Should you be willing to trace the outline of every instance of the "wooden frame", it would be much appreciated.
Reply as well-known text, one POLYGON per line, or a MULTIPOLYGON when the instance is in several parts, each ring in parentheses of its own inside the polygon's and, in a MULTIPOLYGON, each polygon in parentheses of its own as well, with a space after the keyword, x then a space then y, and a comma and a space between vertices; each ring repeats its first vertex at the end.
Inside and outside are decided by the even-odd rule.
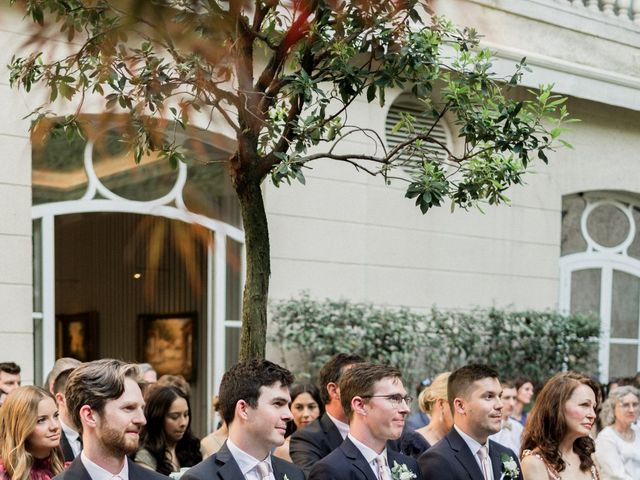
POLYGON ((56 358, 72 357, 84 362, 95 360, 99 358, 99 315, 97 311, 91 311, 72 314, 60 314, 56 315, 56 358))
POLYGON ((138 338, 138 356, 141 362, 150 363, 154 368, 159 376, 166 374, 175 375, 182 375, 187 381, 191 381, 195 375, 196 343, 195 339, 197 328, 197 314, 193 312, 174 314, 142 314, 138 316, 139 333, 138 338))

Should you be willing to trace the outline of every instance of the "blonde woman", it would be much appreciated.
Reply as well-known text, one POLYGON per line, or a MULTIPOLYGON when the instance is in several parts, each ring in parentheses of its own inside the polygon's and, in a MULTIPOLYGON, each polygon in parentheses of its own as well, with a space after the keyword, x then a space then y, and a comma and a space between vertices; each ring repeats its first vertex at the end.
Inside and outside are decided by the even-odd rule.
POLYGON ((0 477, 4 480, 49 480, 64 470, 64 461, 60 443, 61 427, 59 422, 57 405, 52 395, 41 387, 33 386, 22 386, 11 392, 7 397, 0 411, 0 477))
POLYGON ((406 431, 402 436, 400 440, 400 449, 402 453, 416 458, 425 451, 444 437, 453 426, 453 421, 447 395, 447 383, 451 372, 446 372, 438 375, 434 380, 431 385, 421 392, 418 399, 419 408, 431 417, 430 423, 424 427, 413 431, 406 431))

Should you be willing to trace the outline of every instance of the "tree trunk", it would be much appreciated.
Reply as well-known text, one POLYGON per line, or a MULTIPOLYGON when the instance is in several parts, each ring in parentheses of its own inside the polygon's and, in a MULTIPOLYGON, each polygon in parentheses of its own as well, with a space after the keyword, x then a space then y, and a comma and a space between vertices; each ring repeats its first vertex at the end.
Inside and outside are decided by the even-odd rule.
POLYGON ((270 255, 269 236, 267 220, 259 179, 251 179, 236 189, 241 208, 245 237, 246 267, 246 280, 243 297, 242 324, 240 344, 240 361, 256 358, 264 358, 266 344, 267 310, 268 293, 270 274, 270 255))

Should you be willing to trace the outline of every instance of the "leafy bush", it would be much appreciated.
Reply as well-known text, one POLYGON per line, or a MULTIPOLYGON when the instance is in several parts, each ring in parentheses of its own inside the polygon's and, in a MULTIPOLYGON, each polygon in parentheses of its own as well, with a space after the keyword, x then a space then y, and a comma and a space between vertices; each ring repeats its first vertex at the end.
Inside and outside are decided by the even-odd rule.
POLYGON ((334 354, 340 352, 357 353, 370 360, 395 365, 401 369, 408 385, 413 385, 426 376, 432 378, 439 372, 455 369, 469 362, 480 362, 495 366, 503 379, 527 375, 539 384, 557 371, 571 369, 593 375, 597 374, 597 348, 599 325, 597 318, 574 315, 564 316, 552 311, 528 311, 518 312, 493 308, 477 309, 467 312, 438 310, 435 306, 428 314, 415 313, 407 309, 386 309, 363 303, 353 303, 346 300, 315 300, 305 293, 299 297, 272 304, 272 332, 269 339, 281 350, 283 363, 287 364, 296 374, 305 377, 314 377, 322 365, 334 354))

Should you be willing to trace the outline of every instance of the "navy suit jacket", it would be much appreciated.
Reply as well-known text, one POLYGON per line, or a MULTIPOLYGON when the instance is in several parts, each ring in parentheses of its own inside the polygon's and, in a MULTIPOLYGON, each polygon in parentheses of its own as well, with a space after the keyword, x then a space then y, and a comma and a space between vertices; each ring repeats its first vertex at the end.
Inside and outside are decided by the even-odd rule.
MULTIPOLYGON (((212 480, 216 479, 229 480, 243 480, 244 478, 239 466, 233 457, 225 442, 219 450, 219 451, 188 470, 181 478, 181 480, 212 480)), ((302 470, 291 463, 277 457, 271 456, 271 462, 273 469, 273 473, 276 480, 283 480, 286 474, 288 480, 305 480, 305 476, 302 470)))
MULTIPOLYGON (((423 480, 484 480, 483 474, 474 455, 456 429, 452 428, 450 432, 440 441, 426 451, 418 458, 423 480)), ((517 456, 513 451, 489 439, 489 455, 492 465, 494 480, 500 480, 502 473, 502 457, 504 453, 514 459, 518 467, 518 480, 523 478, 517 456)))
MULTIPOLYGON (((309 480, 377 480, 376 475, 362 454, 348 437, 337 449, 314 465, 309 476, 309 480)), ((400 453, 392 450, 387 447, 387 462, 392 469, 395 461, 399 464, 405 464, 408 468, 416 474, 416 478, 420 478, 420 471, 416 460, 400 453)))
POLYGON ((60 448, 61 446, 64 457, 65 462, 69 461, 69 462, 74 460, 75 456, 63 429, 61 429, 60 448))
MULTIPOLYGON (((68 469, 55 476, 53 480, 92 480, 81 460, 79 455, 71 464, 68 469)), ((129 474, 129 480, 167 480, 168 477, 138 465, 127 458, 129 474)))
POLYGON ((326 456, 342 444, 343 438, 335 425, 326 413, 319 418, 315 420, 305 427, 294 432, 291 437, 289 450, 292 461, 304 471, 308 475, 314 464, 326 456))

